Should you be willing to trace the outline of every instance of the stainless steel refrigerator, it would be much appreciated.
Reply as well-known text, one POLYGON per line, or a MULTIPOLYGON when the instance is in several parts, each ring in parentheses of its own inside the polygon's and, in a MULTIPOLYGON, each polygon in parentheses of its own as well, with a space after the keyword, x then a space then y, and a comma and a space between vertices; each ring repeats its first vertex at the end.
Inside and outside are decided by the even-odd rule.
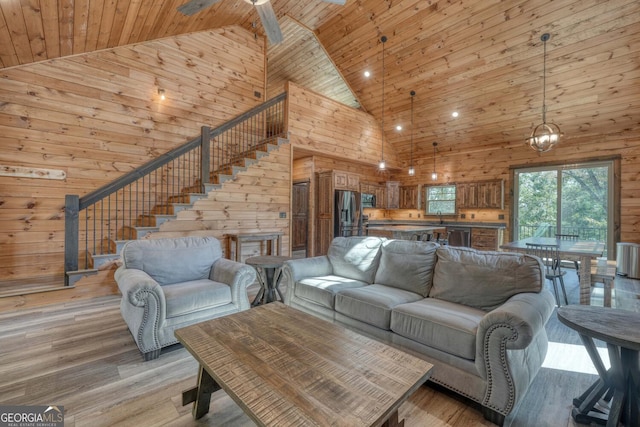
POLYGON ((362 235, 361 206, 361 195, 359 192, 340 190, 335 190, 334 217, 334 237, 340 236, 345 237, 362 235))

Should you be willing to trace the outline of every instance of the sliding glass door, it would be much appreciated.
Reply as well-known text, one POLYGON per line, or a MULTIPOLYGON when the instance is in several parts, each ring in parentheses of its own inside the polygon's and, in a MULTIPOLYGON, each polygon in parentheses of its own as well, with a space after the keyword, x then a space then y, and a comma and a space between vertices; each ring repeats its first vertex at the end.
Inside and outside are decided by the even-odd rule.
POLYGON ((514 240, 535 236, 545 236, 552 237, 556 234, 571 234, 578 235, 580 239, 603 241, 609 249, 613 244, 613 161, 607 161, 546 167, 516 169, 514 175, 514 240))

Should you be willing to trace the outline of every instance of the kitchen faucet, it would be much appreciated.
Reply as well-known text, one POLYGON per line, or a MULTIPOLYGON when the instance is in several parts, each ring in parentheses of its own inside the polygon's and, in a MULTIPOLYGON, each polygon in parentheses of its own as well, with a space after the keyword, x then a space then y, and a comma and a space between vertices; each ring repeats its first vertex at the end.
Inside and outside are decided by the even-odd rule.
POLYGON ((439 217, 440 224, 443 224, 442 212, 439 210, 438 209, 437 214, 439 217))

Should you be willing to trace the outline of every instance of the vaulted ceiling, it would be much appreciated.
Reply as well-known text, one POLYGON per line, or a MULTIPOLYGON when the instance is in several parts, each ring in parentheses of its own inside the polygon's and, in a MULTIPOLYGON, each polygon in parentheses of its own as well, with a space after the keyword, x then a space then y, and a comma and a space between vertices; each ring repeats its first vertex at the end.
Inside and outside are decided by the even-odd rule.
MULTIPOLYGON (((547 46, 547 119, 560 125, 566 137, 564 144, 579 144, 582 138, 631 133, 639 137, 640 119, 640 2, 633 0, 347 0, 344 6, 318 0, 271 0, 283 28, 285 43, 268 48, 269 81, 277 85, 285 78, 372 113, 384 125, 386 137, 401 157, 407 159, 414 135, 414 156, 431 156, 433 141, 439 142, 439 150, 464 149, 470 152, 522 144, 534 125, 541 121, 542 107, 543 46, 540 37, 544 32, 552 34, 547 46), (384 101, 382 95, 382 34, 389 38, 385 44, 384 101), (410 93, 415 90, 414 131, 410 126, 410 93), (395 131, 396 123, 405 126, 402 132, 395 131), (364 77, 364 70, 371 71, 371 78, 364 77), (459 111, 459 118, 452 118, 452 111, 459 111)), ((262 29, 253 7, 244 0, 223 0, 189 18, 175 9, 187 0, 0 0, 0 64, 2 68, 185 33, 237 24, 262 35, 262 29)))

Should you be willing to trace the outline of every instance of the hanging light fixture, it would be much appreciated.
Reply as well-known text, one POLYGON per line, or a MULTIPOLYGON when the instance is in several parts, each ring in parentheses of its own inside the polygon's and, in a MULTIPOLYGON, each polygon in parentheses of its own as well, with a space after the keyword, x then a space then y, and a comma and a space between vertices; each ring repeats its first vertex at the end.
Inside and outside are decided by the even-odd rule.
POLYGON ((432 180, 435 181, 438 179, 438 175, 436 171, 436 148, 438 144, 437 142, 433 142, 433 170, 431 176, 432 180))
POLYGON ((544 47, 543 74, 543 98, 542 119, 542 123, 535 127, 530 137, 526 141, 530 148, 538 152, 546 152, 552 149, 559 141, 561 136, 563 135, 559 128, 555 123, 546 123, 546 43, 550 37, 549 33, 545 33, 540 37, 544 47))
POLYGON ((385 87, 384 81, 385 75, 385 62, 384 64, 385 54, 384 45, 387 40, 387 36, 382 36, 380 40, 382 44, 382 99, 381 122, 381 131, 382 129, 381 138, 381 159, 379 163, 379 170, 386 170, 386 164, 384 158, 384 101, 385 95, 384 91, 385 87))
POLYGON ((414 123, 414 97, 416 93, 413 89, 410 93, 411 97, 411 126, 410 149, 410 166, 408 170, 408 176, 415 176, 415 169, 413 165, 413 145, 414 123))

